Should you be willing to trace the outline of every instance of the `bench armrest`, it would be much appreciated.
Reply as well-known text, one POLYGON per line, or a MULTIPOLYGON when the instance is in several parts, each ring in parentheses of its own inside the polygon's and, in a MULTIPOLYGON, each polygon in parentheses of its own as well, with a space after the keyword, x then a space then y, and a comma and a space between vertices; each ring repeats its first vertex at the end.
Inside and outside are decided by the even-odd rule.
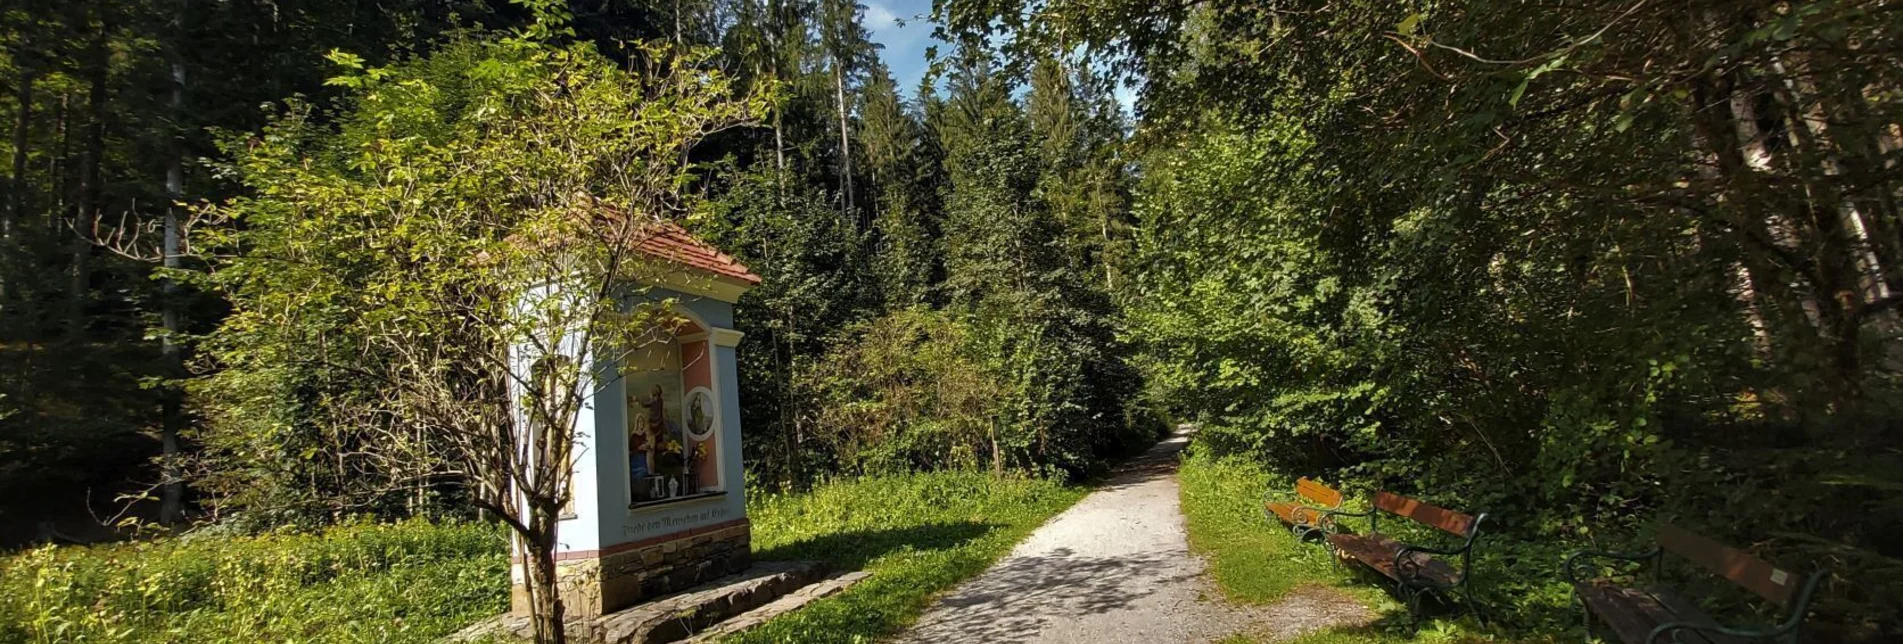
POLYGON ((1419 545, 1402 543, 1400 548, 1397 552, 1397 558, 1414 553, 1419 553, 1449 556, 1465 554, 1473 545, 1469 542, 1459 547, 1440 549, 1419 545))
POLYGON ((1371 520, 1376 510, 1372 508, 1361 512, 1352 512, 1338 508, 1333 510, 1325 510, 1317 523, 1318 526, 1327 529, 1333 526, 1337 525, 1336 517, 1369 517, 1371 520))
MULTIPOLYGON (((1303 502, 1301 497, 1269 490, 1264 493, 1264 504, 1281 501, 1286 498, 1288 504, 1295 507, 1291 512, 1291 517, 1297 525, 1310 525, 1319 526, 1325 512, 1340 509, 1339 505, 1332 508, 1315 506, 1303 502), (1309 517, 1309 521, 1305 523, 1300 520, 1304 516, 1309 517)), ((1276 517, 1270 516, 1271 524, 1275 521, 1276 517)), ((1264 514, 1268 514, 1266 508, 1264 514)))
POLYGON ((1805 581, 1784 620, 1775 626, 1761 629, 1751 629, 1685 622, 1671 622, 1659 625, 1647 637, 1646 644, 1659 644, 1677 641, 1677 632, 1684 631, 1714 634, 1756 640, 1779 640, 1789 642, 1797 642, 1799 638, 1798 630, 1807 615, 1810 603, 1819 584, 1828 575, 1824 572, 1817 572, 1810 575, 1805 581), (1669 634, 1672 639, 1661 639, 1669 634))
MULTIPOLYGON (((1714 624, 1703 624, 1688 622, 1668 622, 1655 627, 1647 636, 1645 644, 1672 644, 1680 641, 1677 634, 1683 630, 1701 634, 1712 634, 1754 640, 1760 640, 1777 638, 1785 634, 1795 627, 1795 621, 1764 630, 1727 627, 1714 624)), ((1705 637, 1698 640, 1703 642, 1705 637)))
MULTIPOLYGON (((1403 580, 1419 584, 1419 565, 1414 559, 1415 554, 1429 554, 1446 556, 1467 555, 1471 550, 1473 545, 1471 539, 1458 547, 1450 548, 1435 548, 1413 544, 1402 543, 1400 548, 1396 550, 1393 561, 1393 569, 1403 580)), ((1463 556, 1459 579, 1454 581, 1452 585, 1458 585, 1465 580, 1468 573, 1465 556, 1463 556)), ((1431 585, 1441 585, 1435 582, 1431 585)))
POLYGON ((1482 525, 1488 517, 1488 513, 1480 512, 1469 526, 1467 535, 1458 547, 1444 548, 1436 548, 1414 544, 1402 543, 1395 556, 1394 564, 1396 572, 1404 576, 1413 577, 1418 575, 1418 566, 1411 557, 1417 553, 1460 557, 1460 578, 1454 582, 1455 585, 1464 584, 1471 573, 1471 556, 1482 525))
POLYGON ((1569 582, 1578 583, 1584 582, 1582 575, 1595 559, 1606 559, 1626 561, 1653 561, 1655 570, 1658 559, 1662 556, 1662 548, 1655 547, 1647 551, 1632 553, 1619 553, 1607 551, 1577 551, 1568 556, 1563 562, 1562 569, 1569 582))
POLYGON ((1333 509, 1303 504, 1296 504, 1296 508, 1291 513, 1291 517, 1295 518, 1298 525, 1311 525, 1318 526, 1325 513, 1333 509), (1305 516, 1310 520, 1304 524, 1300 519, 1305 516))

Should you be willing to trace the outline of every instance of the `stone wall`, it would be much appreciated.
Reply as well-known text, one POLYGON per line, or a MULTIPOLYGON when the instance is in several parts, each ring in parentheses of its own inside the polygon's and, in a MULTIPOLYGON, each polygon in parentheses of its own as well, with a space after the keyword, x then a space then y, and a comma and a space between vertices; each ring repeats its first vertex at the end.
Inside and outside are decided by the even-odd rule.
MULTIPOLYGON (((743 571, 751 564, 750 543, 750 525, 745 518, 632 543, 616 545, 599 552, 565 553, 557 564, 560 588, 566 615, 570 617, 595 617, 662 596, 682 591, 723 576, 743 571)), ((512 589, 512 611, 525 616, 528 611, 525 591, 518 582, 512 589)))

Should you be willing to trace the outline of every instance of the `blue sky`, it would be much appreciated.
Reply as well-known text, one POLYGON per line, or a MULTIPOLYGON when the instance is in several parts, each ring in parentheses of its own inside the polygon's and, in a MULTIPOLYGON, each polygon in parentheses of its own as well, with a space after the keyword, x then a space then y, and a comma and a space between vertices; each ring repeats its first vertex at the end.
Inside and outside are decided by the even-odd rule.
MULTIPOLYGON (((873 41, 882 45, 881 56, 892 73, 901 95, 910 99, 927 69, 925 54, 927 48, 935 44, 946 45, 932 36, 934 25, 930 20, 931 0, 860 0, 865 7, 864 24, 870 33, 873 41)), ((1115 94, 1127 113, 1131 111, 1135 96, 1133 88, 1120 87, 1115 94)), ((949 53, 949 46, 940 46, 940 54, 949 53)))
POLYGON ((881 56, 892 72, 899 90, 904 96, 911 97, 926 70, 925 53, 927 47, 941 42, 931 37, 934 26, 928 19, 931 9, 931 0, 861 0, 866 8, 864 15, 865 27, 871 32, 873 41, 883 45, 881 56), (905 26, 898 26, 901 20, 905 26))

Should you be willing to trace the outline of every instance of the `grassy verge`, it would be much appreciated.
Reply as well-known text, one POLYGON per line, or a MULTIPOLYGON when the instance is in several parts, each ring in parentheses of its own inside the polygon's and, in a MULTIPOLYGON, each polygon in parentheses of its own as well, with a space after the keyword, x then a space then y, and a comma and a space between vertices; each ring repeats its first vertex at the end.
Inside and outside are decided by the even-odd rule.
MULTIPOLYGON (((379 642, 429 642, 506 608, 508 579, 504 532, 488 525, 412 523, 343 526, 316 533, 286 533, 249 537, 208 536, 108 546, 39 548, 0 558, 0 644, 71 642, 379 642)), ((851 589, 738 637, 745 642, 857 642, 897 632, 924 610, 931 596, 983 570, 1044 521, 1074 503, 1086 490, 1047 480, 946 472, 854 480, 829 484, 807 493, 756 498, 750 510, 757 559, 822 559, 843 570, 868 569, 874 576, 851 589)))
MULTIPOLYGON (((1335 563, 1320 544, 1300 543, 1279 524, 1264 516, 1261 505, 1266 491, 1279 493, 1293 490, 1292 479, 1244 458, 1213 457, 1193 449, 1181 469, 1182 501, 1192 548, 1209 559, 1212 576, 1230 601, 1243 604, 1272 604, 1297 588, 1313 585, 1331 588, 1368 607, 1378 616, 1372 624, 1317 632, 1294 640, 1295 644, 1337 644, 1362 643, 1397 644, 1506 641, 1557 641, 1550 637, 1481 626, 1469 618, 1431 617, 1410 625, 1405 609, 1381 588, 1374 576, 1335 563)), ((1512 588, 1496 588, 1482 597, 1489 604, 1499 604, 1502 592, 1520 592, 1512 588)), ((1246 634, 1231 639, 1227 644, 1247 644, 1264 640, 1246 634)), ((1477 560, 1476 567, 1487 566, 1493 557, 1477 560)), ((1544 598, 1528 599, 1546 609, 1544 598)), ((1552 593, 1551 588, 1540 588, 1541 597, 1552 593)))
POLYGON ((429 642, 505 607, 508 581, 503 533, 486 525, 414 523, 344 526, 319 533, 185 539, 105 546, 39 548, 0 559, 0 643, 77 642, 429 642))
POLYGON ((873 576, 841 594, 816 602, 732 639, 742 642, 860 642, 896 633, 916 618, 927 606, 932 596, 984 570, 1043 522, 1080 499, 1085 490, 1042 479, 998 478, 983 473, 945 472, 836 482, 805 494, 756 498, 750 508, 755 556, 759 559, 815 559, 829 562, 839 569, 864 569, 873 576))

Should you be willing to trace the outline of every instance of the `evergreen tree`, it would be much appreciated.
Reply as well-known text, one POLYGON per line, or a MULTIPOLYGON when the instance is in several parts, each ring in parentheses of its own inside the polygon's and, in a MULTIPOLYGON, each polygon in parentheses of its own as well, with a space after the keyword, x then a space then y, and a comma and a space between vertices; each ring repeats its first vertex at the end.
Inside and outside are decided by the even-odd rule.
POLYGON ((825 58, 824 65, 831 84, 834 111, 837 117, 833 124, 837 143, 834 171, 837 175, 842 211, 857 220, 863 229, 865 222, 864 215, 855 207, 854 171, 851 116, 855 102, 848 97, 857 97, 866 76, 875 71, 879 46, 871 41, 863 23, 864 6, 853 0, 821 0, 816 23, 819 47, 825 58))
POLYGON ((885 300, 889 308, 901 308, 931 302, 935 283, 942 278, 942 254, 937 207, 937 166, 924 139, 924 128, 918 117, 902 103, 890 75, 880 65, 867 85, 861 134, 875 199, 873 207, 877 248, 874 260, 885 300))
POLYGON ((1100 277, 1099 288, 1114 292, 1118 250, 1124 245, 1128 226, 1127 175, 1119 160, 1123 145, 1120 115, 1106 83, 1081 66, 1073 73, 1059 58, 1046 57, 1033 68, 1026 108, 1038 149, 1041 173, 1036 194, 1050 207, 1063 232, 1067 267, 1076 274, 1100 277))
POLYGON ((824 192, 810 186, 781 198, 772 172, 753 171, 736 176, 712 211, 714 215, 697 226, 708 239, 735 255, 763 277, 761 285, 750 292, 736 312, 736 323, 744 333, 740 371, 744 422, 756 439, 745 443, 758 480, 788 488, 805 484, 817 468, 830 465, 830 456, 814 452, 808 440, 817 434, 812 389, 806 378, 816 360, 840 342, 849 327, 877 313, 877 283, 871 274, 864 236, 855 223, 827 205, 824 192))
POLYGON ((1043 165, 1029 117, 1011 97, 1013 85, 992 71, 985 58, 965 51, 949 79, 950 94, 935 125, 945 143, 947 178, 945 231, 947 282, 953 308, 969 316, 975 327, 976 351, 1012 394, 1002 418, 1007 431, 997 439, 993 458, 1013 466, 1057 466, 1080 472, 1102 463, 1101 457, 1142 434, 1122 411, 1136 382, 1122 362, 1122 350, 1113 335, 1107 298, 1066 262, 1066 234, 1047 203, 1035 193, 1043 165))

